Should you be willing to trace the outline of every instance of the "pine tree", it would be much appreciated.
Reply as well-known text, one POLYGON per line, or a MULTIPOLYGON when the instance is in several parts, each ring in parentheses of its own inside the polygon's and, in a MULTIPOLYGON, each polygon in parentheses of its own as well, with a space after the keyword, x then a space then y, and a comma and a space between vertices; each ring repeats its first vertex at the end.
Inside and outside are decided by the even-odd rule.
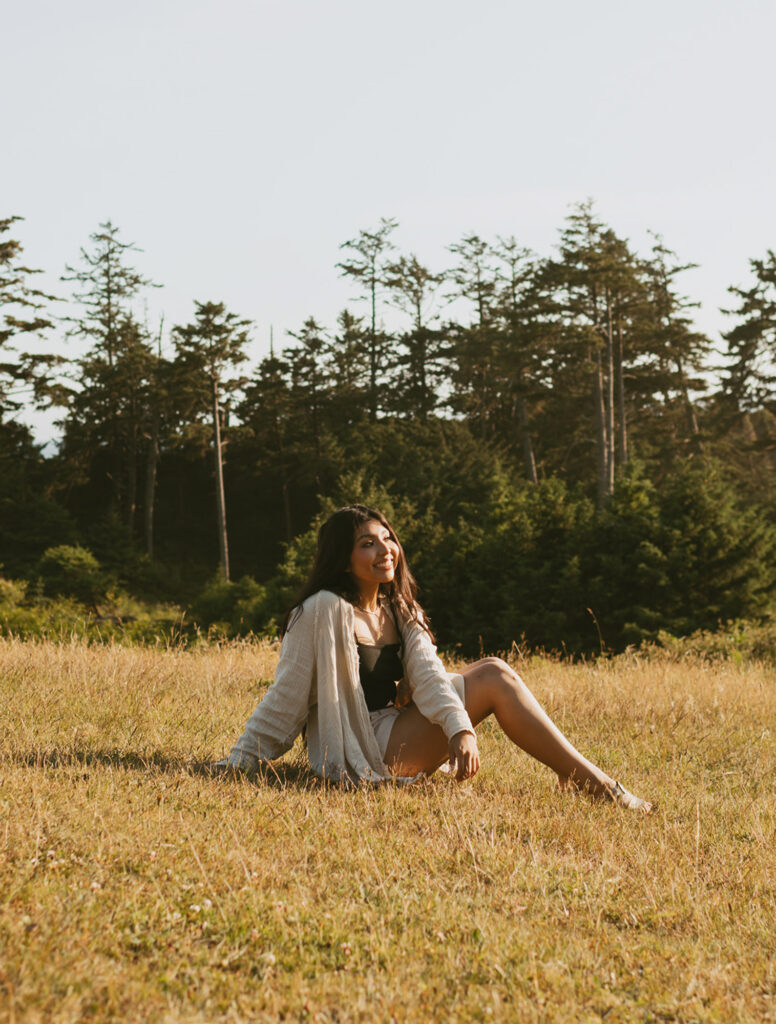
POLYGON ((497 433, 501 395, 500 377, 497 368, 497 331, 493 322, 494 313, 493 308, 497 284, 497 273, 494 254, 490 246, 477 235, 468 235, 447 248, 459 257, 458 263, 447 271, 446 278, 453 285, 446 297, 452 300, 458 298, 468 299, 474 309, 474 319, 468 324, 450 326, 454 355, 454 366, 452 372, 452 408, 470 418, 483 440, 492 440, 497 433))
POLYGON ((26 404, 30 395, 36 404, 62 404, 66 398, 66 390, 51 377, 51 369, 63 362, 62 358, 51 354, 19 353, 11 343, 16 337, 23 335, 37 335, 51 328, 53 322, 41 312, 56 298, 30 286, 29 277, 40 272, 21 263, 19 258, 23 250, 20 241, 2 238, 21 217, 10 217, 0 220, 0 309, 2 316, 0 327, 0 422, 8 412, 14 412, 26 404))
POLYGON ((558 324, 563 332, 562 350, 556 351, 556 379, 560 370, 572 389, 588 388, 592 401, 599 504, 612 493, 618 462, 622 467, 628 460, 625 367, 635 308, 640 303, 643 291, 635 259, 625 242, 595 216, 590 201, 576 205, 561 233, 559 258, 546 264, 546 282, 554 290, 558 324))
POLYGON ((302 421, 305 425, 304 437, 300 439, 306 451, 305 463, 318 489, 322 486, 322 472, 329 439, 326 416, 329 394, 326 365, 326 356, 330 344, 323 327, 313 317, 309 317, 298 332, 288 332, 299 344, 284 350, 284 356, 288 363, 291 394, 296 406, 302 413, 302 421))
POLYGON ((354 429, 360 426, 368 415, 369 393, 369 331, 364 326, 363 319, 354 316, 348 309, 344 309, 337 318, 337 328, 326 348, 326 371, 330 386, 330 400, 331 422, 347 429, 354 429))
POLYGON ((289 369, 286 361, 275 354, 272 344, 270 354, 262 359, 250 381, 246 383, 243 396, 235 411, 250 435, 251 460, 254 467, 277 478, 280 490, 285 540, 290 543, 295 534, 295 521, 292 494, 292 487, 297 471, 293 420, 295 410, 288 377, 289 369))
POLYGON ((400 349, 396 357, 396 396, 393 407, 396 411, 413 414, 423 421, 435 409, 440 382, 445 378, 448 355, 448 346, 442 332, 431 326, 439 316, 433 312, 436 293, 443 280, 443 275, 433 273, 412 254, 391 263, 385 268, 384 279, 391 303, 411 317, 411 327, 398 338, 400 349))
POLYGON ((656 236, 650 257, 642 262, 647 291, 644 307, 643 330, 649 334, 649 350, 641 376, 649 382, 646 390, 653 395, 660 390, 664 398, 662 417, 671 423, 671 409, 677 403, 685 429, 673 430, 670 443, 673 448, 684 439, 695 454, 703 454, 704 448, 699 424, 697 403, 693 400, 693 392, 700 393, 708 388, 701 376, 711 344, 709 339, 695 329, 686 311, 699 306, 677 292, 675 278, 686 271, 696 268, 698 264, 677 262, 676 254, 665 246, 660 236, 656 236))
POLYGON ((208 415, 211 423, 217 510, 220 572, 226 581, 230 579, 230 570, 223 470, 223 448, 226 442, 222 438, 225 422, 224 398, 236 390, 243 382, 238 378, 230 377, 228 373, 247 358, 244 350, 248 342, 248 329, 250 321, 242 319, 227 311, 223 303, 195 302, 195 320, 189 324, 175 326, 172 331, 179 365, 180 394, 187 402, 189 416, 208 415))
POLYGON ((543 389, 550 327, 543 321, 544 301, 538 281, 537 260, 531 251, 519 246, 514 236, 506 239, 499 238, 493 254, 499 259, 497 292, 495 311, 500 331, 497 362, 499 374, 505 381, 505 394, 515 437, 520 440, 526 477, 534 485, 538 480, 529 402, 537 399, 543 389))
POLYGON ((69 318, 70 335, 87 339, 92 344, 86 355, 78 361, 79 374, 78 391, 72 401, 65 423, 63 454, 87 467, 90 476, 100 475, 108 486, 113 505, 121 511, 121 517, 130 538, 134 532, 138 487, 138 463, 144 444, 144 426, 147 421, 153 383, 153 345, 147 328, 137 320, 132 304, 143 288, 156 286, 125 262, 129 253, 141 251, 134 244, 120 241, 118 227, 107 221, 90 238, 91 248, 81 250, 81 269, 68 266, 63 280, 75 283, 74 299, 83 306, 83 315, 69 318))
POLYGON ((776 379, 776 253, 769 249, 764 259, 750 259, 750 264, 755 280, 749 288, 731 286, 729 290, 740 302, 736 309, 722 311, 729 315, 737 317, 739 321, 724 337, 727 342, 729 358, 723 384, 724 391, 740 411, 755 411, 773 402, 776 379))
POLYGON ((380 371, 389 342, 384 332, 378 330, 377 317, 377 299, 379 290, 383 283, 384 268, 388 253, 395 248, 389 237, 398 226, 398 222, 391 218, 382 218, 379 227, 373 231, 361 230, 357 237, 341 244, 340 248, 349 251, 349 257, 336 265, 344 275, 360 283, 365 293, 362 297, 369 302, 370 310, 368 344, 369 381, 368 386, 369 416, 371 423, 376 421, 379 408, 380 371))

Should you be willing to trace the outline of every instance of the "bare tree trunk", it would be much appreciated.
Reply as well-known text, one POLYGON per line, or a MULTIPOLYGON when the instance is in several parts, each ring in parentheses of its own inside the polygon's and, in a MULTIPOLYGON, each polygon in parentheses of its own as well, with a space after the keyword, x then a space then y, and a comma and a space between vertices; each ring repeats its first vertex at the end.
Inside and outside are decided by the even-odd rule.
POLYGON ((676 363, 679 376, 682 398, 685 409, 688 429, 694 448, 698 454, 703 454, 704 450, 703 444, 700 438, 700 431, 695 408, 690 398, 689 391, 687 387, 682 361, 680 356, 676 356, 676 363))
POLYGON ((623 338, 622 327, 618 323, 615 365, 618 421, 618 456, 621 467, 625 466, 628 461, 627 428, 625 400, 623 338))
POLYGON ((137 494, 137 426, 133 424, 130 436, 129 449, 127 460, 127 489, 125 497, 125 519, 130 537, 134 534, 137 494))
POLYGON ((220 568, 224 579, 228 582, 230 577, 227 533, 223 471, 220 418, 217 383, 213 378, 212 385, 214 445, 216 487, 219 540, 220 568))
POLYGON ((538 479, 526 402, 522 390, 522 374, 521 372, 519 388, 516 397, 516 404, 521 435, 524 461, 527 477, 532 484, 538 484, 538 479))
POLYGON ((776 466, 776 454, 774 442, 770 428, 773 417, 766 409, 761 409, 756 412, 747 414, 756 444, 765 457, 766 464, 772 471, 776 466))
POLYGON ((284 517, 284 522, 287 540, 290 544, 294 537, 292 525, 291 514, 290 498, 288 482, 284 473, 281 479, 281 486, 283 503, 284 517))
POLYGON ((294 538, 292 523, 289 483, 285 452, 282 435, 276 416, 275 421, 275 432, 278 455, 278 461, 281 483, 281 488, 284 516, 284 522, 287 541, 290 543, 294 538))
POLYGON ((371 423, 375 423, 377 419, 377 350, 376 327, 376 289, 377 285, 375 268, 374 265, 371 284, 371 326, 370 349, 370 373, 369 396, 369 419, 371 423))
POLYGON ((421 312, 419 306, 416 315, 416 330, 418 342, 418 362, 417 366, 418 374, 418 388, 420 396, 419 411, 421 422, 426 422, 427 414, 431 405, 430 390, 427 386, 427 339, 426 330, 422 325, 421 312))
POLYGON ((145 549, 149 559, 153 561, 154 531, 155 494, 157 468, 159 457, 158 430, 158 418, 155 412, 152 421, 146 464, 144 515, 145 549))
POLYGON ((604 403, 603 371, 602 364, 601 347, 597 347, 595 356, 594 373, 594 394, 596 437, 598 490, 599 505, 603 503, 608 493, 608 482, 609 478, 608 463, 609 444, 606 434, 606 419, 604 403))
POLYGON ((606 339, 606 378, 605 403, 606 425, 607 459, 607 477, 606 488, 609 495, 613 493, 615 472, 615 435, 614 412, 614 353, 611 296, 607 287, 606 296, 607 316, 606 339))

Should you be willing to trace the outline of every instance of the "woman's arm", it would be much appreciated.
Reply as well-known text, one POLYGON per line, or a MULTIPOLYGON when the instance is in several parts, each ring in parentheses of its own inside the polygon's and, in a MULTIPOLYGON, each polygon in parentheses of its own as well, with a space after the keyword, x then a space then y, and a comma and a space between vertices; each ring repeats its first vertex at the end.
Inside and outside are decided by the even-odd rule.
POLYGON ((255 769, 260 762, 278 758, 290 748, 307 720, 315 676, 314 625, 314 609, 308 606, 299 611, 283 639, 274 682, 249 719, 242 735, 232 748, 228 760, 229 766, 250 770, 255 769))
POLYGON ((463 704, 455 690, 427 632, 418 623, 408 623, 403 628, 405 667, 413 701, 423 716, 441 727, 448 741, 462 732, 474 735, 474 728, 463 704))

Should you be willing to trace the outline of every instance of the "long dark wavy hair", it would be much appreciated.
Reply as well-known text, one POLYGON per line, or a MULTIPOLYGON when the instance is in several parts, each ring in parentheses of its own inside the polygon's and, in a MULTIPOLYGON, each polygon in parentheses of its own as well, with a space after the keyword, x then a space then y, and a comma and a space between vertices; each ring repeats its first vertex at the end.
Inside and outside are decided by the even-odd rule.
POLYGON ((284 619, 281 635, 285 634, 304 600, 321 590, 331 591, 356 606, 360 596, 359 587, 349 570, 357 529, 369 521, 376 521, 386 528, 398 549, 398 554, 393 581, 380 584, 380 594, 388 598, 397 625, 402 622, 417 622, 434 638, 424 613, 417 600, 418 586, 407 564, 403 548, 393 528, 381 511, 365 505, 357 504, 338 509, 319 527, 315 560, 310 574, 284 619))

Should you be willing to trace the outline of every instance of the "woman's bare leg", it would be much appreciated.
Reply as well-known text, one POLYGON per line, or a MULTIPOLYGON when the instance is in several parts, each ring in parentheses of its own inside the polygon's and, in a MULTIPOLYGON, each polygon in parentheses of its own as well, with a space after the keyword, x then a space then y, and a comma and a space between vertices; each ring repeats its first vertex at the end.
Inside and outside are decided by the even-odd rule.
MULTIPOLYGON (((577 787, 587 787, 593 794, 611 790, 615 782, 599 768, 580 754, 554 724, 517 674, 500 658, 486 658, 463 670, 465 685, 465 705, 474 726, 494 713, 505 733, 515 744, 556 772, 562 785, 572 784, 577 787)), ((412 706, 399 716, 393 728, 385 756, 386 763, 396 774, 411 775, 423 771, 430 773, 440 766, 447 757, 447 742, 441 729, 426 719, 412 706)))

